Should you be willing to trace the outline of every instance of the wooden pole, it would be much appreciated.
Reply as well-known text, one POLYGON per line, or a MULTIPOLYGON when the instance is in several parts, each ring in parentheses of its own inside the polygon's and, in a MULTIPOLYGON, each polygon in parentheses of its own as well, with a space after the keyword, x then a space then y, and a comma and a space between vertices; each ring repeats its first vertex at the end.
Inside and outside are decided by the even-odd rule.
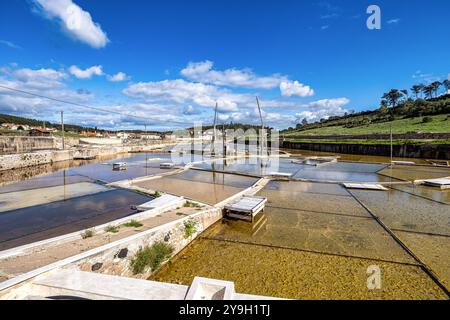
POLYGON ((61 111, 61 123, 62 139, 62 149, 65 150, 65 135, 64 122, 64 118, 63 111, 61 111))

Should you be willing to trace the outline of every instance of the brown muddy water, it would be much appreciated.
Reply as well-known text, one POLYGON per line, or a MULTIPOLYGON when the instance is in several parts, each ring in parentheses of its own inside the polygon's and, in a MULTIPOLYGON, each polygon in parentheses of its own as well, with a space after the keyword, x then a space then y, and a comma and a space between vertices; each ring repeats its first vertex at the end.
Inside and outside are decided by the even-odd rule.
MULTIPOLYGON (((192 170, 158 179, 137 182, 137 186, 151 190, 171 193, 210 204, 218 203, 254 184, 258 178, 233 174, 239 172, 257 176, 275 171, 289 173, 298 178, 333 181, 337 183, 271 181, 258 195, 269 198, 265 210, 251 223, 224 218, 207 230, 151 277, 155 280, 189 285, 195 276, 199 276, 234 281, 238 292, 298 299, 447 299, 450 282, 450 190, 443 191, 433 188, 404 184, 391 186, 387 192, 345 189, 338 181, 386 182, 450 176, 450 170, 446 168, 398 166, 387 168, 388 159, 380 157, 346 156, 340 159, 365 162, 342 162, 316 167, 292 163, 292 157, 268 161, 216 161, 198 165, 201 169, 223 171, 219 172, 192 170), (374 266, 380 269, 381 285, 379 289, 368 289, 368 269, 374 266)), ((59 193, 64 186, 87 183, 96 193, 80 194, 77 188, 63 189, 63 199, 51 198, 43 200, 31 197, 25 203, 39 203, 0 213, 0 250, 87 228, 133 214, 129 206, 148 201, 148 197, 128 191, 104 187, 103 183, 133 178, 168 171, 159 169, 159 162, 170 162, 170 154, 136 154, 98 161, 78 163, 71 167, 58 164, 38 168, 34 171, 27 167, 22 173, 0 173, 0 206, 8 200, 56 187, 59 193), (128 162, 127 171, 113 171, 111 163, 119 161, 128 162)))
MULTIPOLYGON (((189 285, 195 276, 200 276, 234 281, 238 292, 297 299, 448 299, 450 272, 449 252, 450 207, 446 202, 449 192, 431 188, 396 185, 387 192, 359 190, 347 190, 338 184, 271 181, 258 195, 269 198, 265 210, 251 223, 229 219, 216 223, 149 279, 189 285), (367 288, 369 266, 378 266, 381 272, 381 288, 373 290, 367 288), (375 216, 380 218, 385 226, 376 221, 375 216)), ((401 171, 410 175, 388 177, 377 174, 387 166, 376 164, 358 164, 345 162, 332 166, 301 169, 296 175, 307 172, 313 177, 365 179, 377 177, 369 181, 394 181, 414 179, 423 168, 401 171)), ((441 168, 428 167, 431 176, 448 176, 449 171, 441 168)))

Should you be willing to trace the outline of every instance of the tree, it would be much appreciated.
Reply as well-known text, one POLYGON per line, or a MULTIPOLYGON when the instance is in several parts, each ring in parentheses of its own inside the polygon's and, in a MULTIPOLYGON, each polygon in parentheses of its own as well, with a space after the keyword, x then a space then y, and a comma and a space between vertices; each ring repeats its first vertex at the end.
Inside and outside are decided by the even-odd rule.
POLYGON ((388 105, 391 105, 393 109, 394 108, 397 106, 398 102, 401 97, 403 93, 402 93, 397 89, 391 89, 389 92, 384 94, 382 98, 388 102, 388 105))
POLYGON ((434 87, 430 85, 426 85, 428 86, 424 86, 423 91, 422 89, 424 96, 425 94, 425 97, 429 99, 432 98, 434 90, 434 87))
POLYGON ((304 118, 301 123, 303 124, 301 125, 307 125, 308 123, 307 119, 305 118, 304 118))
POLYGON ((416 101, 418 99, 419 95, 422 91, 424 87, 424 85, 422 84, 418 84, 420 85, 415 85, 411 87, 411 91, 415 94, 416 101))
POLYGON ((448 93, 450 90, 450 80, 448 79, 447 79, 443 81, 442 84, 444 87, 446 92, 444 93, 448 93))
POLYGON ((438 91, 440 87, 442 84, 441 82, 437 81, 434 82, 429 85, 432 87, 433 92, 435 96, 436 97, 437 97, 438 91))

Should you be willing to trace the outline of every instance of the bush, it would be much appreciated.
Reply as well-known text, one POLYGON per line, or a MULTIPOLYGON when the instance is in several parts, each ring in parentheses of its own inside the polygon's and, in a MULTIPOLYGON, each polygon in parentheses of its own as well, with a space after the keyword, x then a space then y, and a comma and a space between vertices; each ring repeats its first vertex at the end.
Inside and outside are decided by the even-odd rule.
POLYGON ((138 228, 143 226, 143 224, 135 220, 132 220, 124 224, 125 227, 129 227, 138 228))
POLYGON ((110 225, 108 226, 104 229, 106 231, 104 232, 114 233, 118 233, 119 231, 119 227, 110 225))
POLYGON ((184 222, 184 238, 187 239, 191 237, 197 230, 196 225, 197 227, 197 223, 193 220, 189 220, 184 222))
POLYGON ((425 116, 424 118, 423 116, 422 123, 429 123, 433 121, 433 118, 428 116, 425 116))
POLYGON ((201 206, 198 204, 190 201, 186 201, 183 206, 186 207, 200 208, 201 206))
POLYGON ((82 239, 86 239, 94 236, 95 235, 95 231, 91 229, 87 229, 89 230, 86 230, 80 234, 82 238, 82 239))
POLYGON ((171 256, 174 250, 172 246, 166 243, 162 242, 155 242, 152 246, 148 246, 139 250, 132 259, 130 263, 133 274, 140 274, 144 272, 147 267, 150 267, 152 272, 156 270, 159 266, 171 256))

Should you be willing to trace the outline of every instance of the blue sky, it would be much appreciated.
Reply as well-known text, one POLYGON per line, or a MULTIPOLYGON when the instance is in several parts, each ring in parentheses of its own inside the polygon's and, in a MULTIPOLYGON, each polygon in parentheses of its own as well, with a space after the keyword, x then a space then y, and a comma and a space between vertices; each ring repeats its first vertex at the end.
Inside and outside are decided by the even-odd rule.
POLYGON ((145 124, 154 129, 165 130, 190 125, 195 121, 212 122, 215 102, 219 104, 221 122, 257 122, 255 95, 261 97, 266 123, 277 128, 293 126, 304 118, 310 121, 351 111, 377 108, 382 94, 391 88, 407 88, 416 83, 448 78, 450 71, 450 24, 448 17, 450 2, 445 0, 335 1, 152 1, 12 0, 0 2, 0 84, 125 114, 132 114, 143 119, 110 113, 98 112, 30 97, 0 89, 0 112, 57 121, 59 109, 66 110, 66 122, 108 128, 141 128, 145 124), (367 8, 371 3, 381 7, 382 30, 369 30, 366 26, 367 8))

